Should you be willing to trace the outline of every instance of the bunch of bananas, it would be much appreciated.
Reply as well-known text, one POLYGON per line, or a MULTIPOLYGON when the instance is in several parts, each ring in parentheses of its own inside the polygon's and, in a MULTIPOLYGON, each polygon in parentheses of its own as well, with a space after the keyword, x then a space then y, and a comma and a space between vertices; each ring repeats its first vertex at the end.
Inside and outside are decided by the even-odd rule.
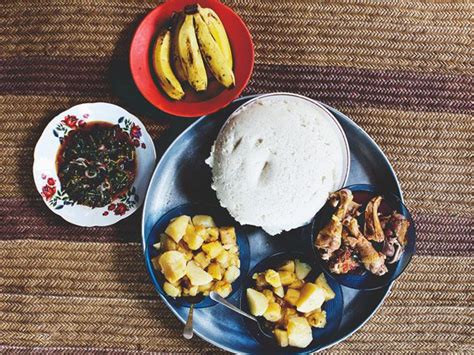
POLYGON ((208 78, 206 65, 213 77, 226 88, 232 88, 235 84, 235 77, 233 71, 233 60, 231 48, 224 26, 216 13, 211 9, 201 7, 197 4, 186 6, 183 13, 174 13, 169 25, 162 29, 157 38, 153 53, 153 65, 161 87, 170 98, 180 100, 186 95, 182 85, 187 82, 197 92, 205 91, 208 86, 208 78))

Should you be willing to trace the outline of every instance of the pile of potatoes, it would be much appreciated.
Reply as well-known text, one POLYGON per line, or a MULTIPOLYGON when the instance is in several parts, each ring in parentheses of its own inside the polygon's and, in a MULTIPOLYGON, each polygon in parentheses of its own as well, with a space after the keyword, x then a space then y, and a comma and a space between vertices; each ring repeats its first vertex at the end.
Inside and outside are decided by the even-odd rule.
POLYGON ((279 346, 284 347, 288 345, 303 348, 309 345, 313 339, 311 327, 323 328, 326 324, 326 312, 321 309, 323 303, 334 298, 335 294, 328 284, 324 274, 320 274, 313 283, 305 280, 311 271, 311 266, 296 259, 287 261, 276 269, 269 269, 263 272, 254 274, 255 288, 248 288, 246 292, 250 313, 255 316, 262 316, 267 320, 273 331, 276 340, 279 346))
POLYGON ((206 297, 212 290, 226 298, 232 291, 232 284, 240 275, 240 268, 239 249, 237 243, 237 239, 234 227, 217 227, 212 217, 205 215, 196 215, 192 217, 183 215, 171 220, 164 233, 160 235, 160 242, 153 246, 160 251, 158 255, 151 260, 155 268, 161 272, 166 280, 163 285, 164 292, 171 297, 195 296, 201 293, 206 297))

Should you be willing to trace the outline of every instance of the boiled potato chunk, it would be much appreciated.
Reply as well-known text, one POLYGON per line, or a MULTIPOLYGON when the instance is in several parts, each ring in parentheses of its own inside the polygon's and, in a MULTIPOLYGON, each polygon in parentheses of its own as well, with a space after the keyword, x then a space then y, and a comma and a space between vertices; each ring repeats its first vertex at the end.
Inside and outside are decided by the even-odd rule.
POLYGON ((229 253, 229 265, 232 265, 240 268, 240 259, 238 254, 235 254, 229 253))
POLYGON ((206 284, 198 286, 198 292, 202 292, 204 295, 208 295, 209 293, 212 289, 214 285, 214 282, 211 282, 206 284))
POLYGON ((281 347, 287 347, 289 344, 288 339, 288 335, 287 331, 280 329, 276 329, 272 332, 274 333, 277 344, 281 347))
POLYGON ((264 294, 255 290, 249 287, 246 291, 247 299, 250 311, 251 314, 255 316, 261 316, 265 313, 267 309, 269 304, 268 300, 264 294))
POLYGON ((177 247, 177 251, 181 252, 184 256, 187 261, 188 261, 192 260, 194 256, 192 251, 189 248, 187 244, 184 240, 182 240, 178 243, 177 247))
POLYGON ((186 275, 189 279, 192 285, 194 286, 198 286, 206 284, 212 281, 213 277, 208 273, 201 268, 193 261, 189 261, 187 264, 186 269, 186 275))
POLYGON ((221 267, 218 263, 213 262, 208 266, 207 271, 215 280, 222 280, 223 275, 223 271, 221 267))
POLYGON ((274 288, 273 291, 278 297, 283 298, 284 296, 284 290, 282 286, 276 288, 274 288))
POLYGON ((295 262, 292 260, 287 260, 277 269, 280 271, 284 271, 295 272, 295 262))
POLYGON ((202 268, 204 269, 207 268, 211 261, 211 258, 205 253, 201 251, 193 257, 194 261, 202 268))
POLYGON ((279 323, 280 324, 285 328, 287 328, 289 320, 290 319, 294 317, 298 317, 298 315, 295 308, 290 307, 287 307, 283 308, 283 316, 279 323))
POLYGON ((295 261, 295 271, 297 279, 302 280, 304 280, 308 275, 311 271, 312 269, 310 265, 301 261, 297 259, 295 261))
POLYGON ((268 269, 265 273, 265 279, 267 283, 276 288, 282 286, 279 273, 274 270, 270 269, 268 269))
POLYGON ((282 313, 281 306, 277 303, 269 303, 268 307, 263 315, 264 318, 271 322, 275 322, 279 321, 282 317, 282 313))
POLYGON ((171 219, 164 233, 160 234, 160 239, 154 246, 161 254, 151 259, 154 268, 158 270, 163 274, 166 281, 163 285, 164 292, 171 297, 196 296, 201 293, 206 297, 213 289, 223 297, 230 295, 232 288, 231 284, 240 276, 240 268, 239 250, 234 227, 217 227, 212 217, 207 215, 196 215, 192 218, 186 215, 181 216, 171 219), (219 240, 221 234, 226 247, 219 240))
POLYGON ((215 258, 224 250, 222 246, 218 241, 213 241, 215 242, 206 243, 202 245, 202 250, 208 254, 211 259, 213 259, 215 258))
POLYGON ((232 265, 225 271, 224 276, 224 281, 225 281, 230 284, 234 282, 240 275, 240 269, 237 267, 232 265))
POLYGON ((196 215, 192 218, 192 222, 194 226, 202 226, 207 228, 210 227, 215 227, 215 223, 212 217, 208 215, 196 215))
POLYGON ((183 239, 191 250, 198 250, 202 245, 204 241, 203 235, 206 233, 204 229, 199 229, 189 224, 186 233, 183 238, 183 239))
POLYGON ((271 290, 267 289, 264 289, 262 292, 267 298, 270 304, 275 302, 275 298, 274 294, 271 290))
POLYGON ((288 271, 279 271, 280 280, 282 285, 285 286, 289 285, 296 280, 296 276, 295 273, 288 271))
POLYGON ((196 296, 198 292, 198 286, 194 286, 190 288, 189 291, 189 296, 196 296))
POLYGON ((253 273, 255 274, 251 277, 255 280, 256 287, 259 289, 269 286, 265 278, 265 274, 263 273, 253 273))
POLYGON ((158 256, 151 258, 151 262, 155 270, 160 270, 161 272, 161 267, 159 263, 159 260, 161 256, 162 255, 158 255, 158 256))
POLYGON ((296 305, 298 311, 304 313, 310 312, 321 307, 325 300, 325 294, 322 288, 312 283, 306 283, 301 290, 300 297, 297 302, 296 305))
POLYGON ((290 288, 297 289, 301 289, 304 285, 304 281, 298 279, 296 280, 292 283, 289 285, 287 286, 290 288))
POLYGON ((220 227, 219 230, 220 237, 222 244, 228 244, 232 245, 237 243, 236 235, 234 227, 220 227))
POLYGON ((291 305, 296 306, 297 303, 300 297, 300 291, 298 290, 289 288, 286 293, 284 297, 284 300, 291 304, 291 305))
POLYGON ((174 283, 186 275, 186 261, 185 257, 181 252, 175 251, 168 251, 163 253, 159 259, 159 264, 163 273, 165 277, 170 283, 174 283))
POLYGON ((334 292, 329 285, 323 273, 321 273, 317 278, 315 282, 315 284, 322 288, 325 294, 325 301, 328 301, 336 297, 334 292))
POLYGON ((238 254, 239 253, 239 249, 237 245, 223 244, 224 249, 225 249, 230 253, 234 254, 238 254))
POLYGON ((164 292, 171 297, 175 298, 180 296, 181 294, 181 290, 180 288, 175 286, 168 282, 164 282, 163 287, 164 292))
POLYGON ((320 328, 324 328, 326 324, 326 312, 321 310, 322 309, 317 309, 309 313, 306 313, 305 316, 309 323, 312 327, 320 328))
POLYGON ((288 322, 288 330, 287 328, 288 336, 288 342, 290 346, 296 346, 294 347, 305 348, 311 343, 312 339, 313 341, 311 328, 306 318, 302 317, 293 317, 288 322))
POLYGON ((183 293, 182 291, 183 296, 196 296, 198 292, 198 286, 192 286, 189 288, 183 288, 183 293))
POLYGON ((187 227, 188 225, 191 221, 190 217, 185 215, 182 215, 173 220, 167 227, 165 231, 166 234, 170 237, 177 243, 182 239, 186 232, 187 227))
POLYGON ((178 246, 176 242, 165 234, 163 233, 161 234, 160 235, 160 249, 164 251, 166 251, 177 250, 178 246))
POLYGON ((219 231, 217 227, 211 227, 206 229, 208 237, 207 236, 206 242, 210 242, 217 241, 219 237, 219 231))
POLYGON ((228 283, 224 281, 218 281, 214 284, 213 289, 213 290, 219 294, 220 296, 225 298, 229 296, 232 290, 232 286, 228 283))
POLYGON ((225 268, 229 267, 230 263, 229 251, 224 250, 217 256, 216 261, 224 268, 225 268))

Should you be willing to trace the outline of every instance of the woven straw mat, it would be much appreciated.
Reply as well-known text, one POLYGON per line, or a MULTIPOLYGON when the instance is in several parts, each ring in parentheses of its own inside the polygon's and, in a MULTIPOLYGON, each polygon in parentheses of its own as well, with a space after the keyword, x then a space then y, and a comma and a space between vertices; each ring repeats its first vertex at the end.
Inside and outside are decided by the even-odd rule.
MULTIPOLYGON (((474 4, 466 1, 273 0, 226 0, 247 24, 255 41, 256 61, 254 73, 245 94, 284 90, 304 94, 334 106, 349 116, 372 136, 385 152, 397 172, 408 206, 414 214, 418 231, 417 254, 380 310, 361 330, 329 351, 336 353, 371 352, 473 352, 474 286, 472 183, 473 102, 474 72, 473 60, 474 4)), ((127 57, 132 34, 139 22, 157 3, 150 0, 2 0, 0 21, 0 352, 117 352, 142 351, 200 353, 214 353, 220 350, 196 337, 189 342, 181 337, 182 325, 158 298, 147 277, 140 250, 140 213, 111 227, 86 229, 70 225, 49 211, 34 188, 31 171, 34 146, 46 124, 53 116, 71 106, 82 102, 105 101, 121 105, 141 118, 154 139, 163 143, 168 133, 183 130, 186 120, 171 120, 150 105, 136 92, 129 75, 127 57)))

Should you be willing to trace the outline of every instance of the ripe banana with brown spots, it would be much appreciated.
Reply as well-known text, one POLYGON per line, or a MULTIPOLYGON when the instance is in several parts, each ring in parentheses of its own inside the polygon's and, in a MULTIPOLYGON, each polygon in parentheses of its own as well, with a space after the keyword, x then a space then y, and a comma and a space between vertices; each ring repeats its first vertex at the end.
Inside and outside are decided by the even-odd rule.
POLYGON ((203 8, 198 5, 198 10, 207 25, 209 29, 211 34, 218 44, 222 52, 229 67, 233 69, 233 59, 231 47, 225 28, 222 23, 219 17, 212 9, 208 8, 203 8))
POLYGON ((184 21, 184 15, 181 13, 173 13, 171 21, 171 58, 172 66, 175 72, 176 76, 181 83, 187 81, 187 75, 184 67, 181 61, 179 54, 179 43, 178 38, 180 30, 184 21))
POLYGON ((178 50, 182 65, 186 73, 187 80, 194 89, 199 92, 207 89, 208 82, 205 65, 201 53, 196 35, 194 23, 194 18, 193 14, 189 14, 185 8, 185 18, 178 35, 178 50))
POLYGON ((170 61, 170 56, 171 34, 170 30, 166 28, 161 31, 157 38, 153 53, 153 65, 162 89, 171 99, 179 100, 183 98, 185 94, 183 89, 179 81, 173 72, 170 61))
POLYGON ((194 14, 194 24, 199 45, 204 58, 212 74, 224 87, 229 88, 233 87, 235 84, 235 79, 234 74, 217 42, 212 35, 208 27, 200 13, 198 12, 196 6, 196 11, 194 14))

